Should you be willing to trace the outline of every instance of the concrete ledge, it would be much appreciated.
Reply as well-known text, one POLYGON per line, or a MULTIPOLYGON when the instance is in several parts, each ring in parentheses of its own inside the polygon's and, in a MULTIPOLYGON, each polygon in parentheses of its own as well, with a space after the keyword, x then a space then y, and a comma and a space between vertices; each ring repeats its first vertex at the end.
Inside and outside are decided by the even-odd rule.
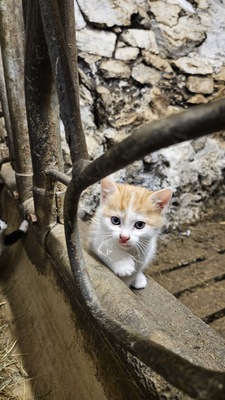
MULTIPOLYGON (((37 243, 36 227, 31 227, 25 239, 12 247, 1 257, 1 280, 14 316, 12 326, 18 339, 25 366, 33 380, 34 398, 42 398, 58 400, 77 398, 83 400, 124 399, 190 399, 166 382, 157 374, 123 349, 108 341, 89 317, 77 297, 72 275, 69 266, 65 244, 63 226, 57 224, 48 235, 45 249, 37 243)), ((198 365, 218 370, 225 369, 225 351, 224 340, 200 320, 171 295, 150 278, 147 289, 137 293, 132 292, 109 270, 85 253, 90 279, 100 301, 110 316, 160 343, 198 365)), ((13 229, 19 226, 20 219, 17 204, 6 187, 2 187, 0 195, 1 213, 13 229)), ((87 226, 82 224, 81 231, 85 239, 87 226)))

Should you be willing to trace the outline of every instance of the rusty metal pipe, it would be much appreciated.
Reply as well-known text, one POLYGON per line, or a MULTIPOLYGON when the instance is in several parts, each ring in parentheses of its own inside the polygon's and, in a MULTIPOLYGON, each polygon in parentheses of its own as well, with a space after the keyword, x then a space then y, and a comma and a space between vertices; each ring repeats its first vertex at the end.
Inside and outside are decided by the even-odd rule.
POLYGON ((193 107, 178 114, 163 118, 138 128, 132 135, 112 147, 101 156, 88 165, 83 171, 79 177, 78 187, 83 187, 83 189, 98 181, 104 177, 124 167, 138 159, 141 159, 148 154, 158 150, 187 140, 196 139, 204 135, 219 131, 225 128, 225 99, 221 99, 207 104, 193 107))
POLYGON ((72 0, 66 2, 53 0, 39 0, 43 25, 50 58, 55 77, 60 106, 60 114, 64 124, 67 141, 70 147, 71 157, 73 163, 80 159, 88 159, 88 154, 80 114, 78 77, 75 44, 75 33, 73 39, 74 25, 74 6, 72 0), (66 21, 69 26, 63 28, 62 24, 66 21), (61 6, 59 11, 58 3, 61 6), (60 9, 62 14, 60 16, 60 9))
POLYGON ((0 49, 0 98, 3 114, 5 124, 6 132, 7 135, 5 139, 6 139, 6 144, 8 145, 10 157, 11 158, 12 166, 14 163, 15 156, 14 153, 14 149, 12 133, 9 110, 8 103, 7 95, 4 76, 4 72, 2 60, 2 56, 1 47, 0 49))
POLYGON ((65 210, 64 214, 66 239, 69 257, 77 289, 77 294, 91 316, 97 320, 101 329, 109 340, 117 343, 161 375, 169 382, 194 398, 203 400, 218 399, 225 399, 225 372, 211 371, 192 363, 153 341, 143 337, 126 326, 122 326, 114 320, 103 310, 93 289, 87 273, 80 241, 77 219, 78 205, 81 192, 89 185, 135 160, 144 156, 152 151, 191 139, 223 129, 225 125, 225 100, 221 100, 205 106, 200 106, 177 115, 165 118, 139 129, 133 135, 116 145, 96 160, 89 164, 81 161, 74 165, 72 180, 68 186, 65 201, 65 210))
POLYGON ((26 16, 26 40, 25 63, 25 86, 26 102, 32 161, 34 173, 33 184, 33 189, 35 208, 38 220, 37 225, 46 233, 49 229, 49 225, 57 221, 57 213, 54 199, 55 183, 47 178, 45 172, 46 168, 54 168, 60 171, 63 169, 62 155, 60 145, 59 113, 58 108, 58 102, 51 65, 42 25, 39 5, 38 1, 27 0, 23 2, 24 12, 26 16))
MULTIPOLYGON (((21 5, 15 0, 2 0, 0 3, 0 40, 1 46, 5 80, 11 124, 15 161, 14 165, 16 174, 16 179, 21 201, 24 201, 31 196, 32 182, 32 171, 27 124, 24 90, 24 54, 23 50, 24 36, 22 14, 21 5)), ((12 145, 10 143, 11 151, 12 153, 12 145)))

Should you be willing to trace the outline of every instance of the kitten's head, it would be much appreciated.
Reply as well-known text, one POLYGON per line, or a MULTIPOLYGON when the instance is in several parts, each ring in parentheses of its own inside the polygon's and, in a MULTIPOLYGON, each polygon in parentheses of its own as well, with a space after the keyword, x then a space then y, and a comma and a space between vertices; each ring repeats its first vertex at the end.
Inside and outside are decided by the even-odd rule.
POLYGON ((126 250, 133 248, 139 248, 149 241, 151 237, 157 236, 163 224, 163 211, 171 199, 172 193, 171 188, 164 189, 156 192, 151 192, 145 188, 128 185, 121 185, 117 184, 110 178, 104 178, 101 183, 101 203, 100 207, 101 221, 102 226, 106 232, 111 234, 114 241, 121 247, 126 250))

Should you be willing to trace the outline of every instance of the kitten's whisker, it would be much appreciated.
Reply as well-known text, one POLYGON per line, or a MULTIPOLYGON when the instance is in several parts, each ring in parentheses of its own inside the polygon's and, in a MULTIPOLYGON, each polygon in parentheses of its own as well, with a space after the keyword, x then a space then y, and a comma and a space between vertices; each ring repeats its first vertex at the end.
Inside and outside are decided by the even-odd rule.
POLYGON ((137 245, 138 250, 140 250, 140 251, 143 255, 146 251, 147 249, 148 251, 149 243, 150 242, 142 243, 144 242, 139 242, 137 245))
POLYGON ((112 237, 111 236, 107 234, 108 235, 101 235, 95 238, 93 238, 93 241, 96 242, 100 240, 100 239, 105 241, 105 242, 112 239, 112 237))

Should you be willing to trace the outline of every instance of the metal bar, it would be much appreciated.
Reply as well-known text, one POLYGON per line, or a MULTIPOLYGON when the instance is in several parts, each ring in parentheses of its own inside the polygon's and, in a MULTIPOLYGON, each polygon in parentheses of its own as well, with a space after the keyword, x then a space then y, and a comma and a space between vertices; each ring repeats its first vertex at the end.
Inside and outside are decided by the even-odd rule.
POLYGON ((205 105, 196 106, 178 114, 163 118, 146 125, 138 129, 130 136, 114 146, 101 156, 88 165, 83 170, 79 176, 77 183, 78 187, 85 188, 98 181, 104 177, 124 167, 138 159, 142 158, 146 155, 162 148, 167 147, 186 140, 196 139, 201 136, 216 132, 225 128, 225 99, 221 99, 205 105))
POLYGON ((0 0, 0 38, 2 53, 4 72, 9 108, 12 133, 14 147, 16 179, 21 201, 25 200, 31 196, 32 178, 32 169, 31 164, 29 142, 27 124, 25 103, 23 74, 24 70, 24 58, 23 49, 24 37, 22 15, 22 11, 19 3, 15 0, 0 0))
POLYGON ((61 19, 62 27, 64 34, 66 50, 67 55, 70 69, 73 79, 74 83, 75 93, 77 100, 78 107, 75 111, 76 116, 79 125, 80 133, 83 134, 82 124, 80 112, 79 101, 79 79, 77 58, 76 35, 74 15, 75 16, 74 4, 74 0, 57 0, 60 15, 61 19))
POLYGON ((1 47, 0 50, 0 98, 3 114, 5 125, 7 136, 5 137, 6 143, 9 149, 10 159, 11 157, 12 164, 14 164, 14 158, 15 160, 13 141, 11 124, 10 119, 10 118, 7 95, 4 77, 4 72, 2 60, 2 56, 1 47))
MULTIPOLYGON (((103 311, 93 290, 88 277, 85 271, 85 266, 79 241, 79 234, 77 226, 77 212, 79 197, 82 190, 86 187, 108 174, 124 166, 149 152, 149 136, 146 140, 146 132, 141 132, 138 137, 139 141, 141 136, 141 146, 137 145, 136 140, 128 139, 121 145, 108 152, 93 163, 88 165, 81 160, 84 158, 82 152, 77 151, 78 147, 77 143, 68 140, 71 147, 71 154, 73 154, 73 162, 76 162, 71 183, 69 184, 66 197, 65 214, 65 223, 67 243, 70 261, 78 291, 78 295, 92 317, 98 320, 99 325, 106 335, 121 345, 165 377, 169 381, 190 394, 198 398, 211 398, 211 394, 215 395, 218 400, 224 396, 225 380, 224 374, 206 370, 193 364, 163 347, 153 342, 139 336, 134 332, 130 332, 129 328, 122 328, 116 321, 112 321, 103 311), (208 393, 203 392, 203 385, 205 389, 205 379, 210 381, 211 386, 207 385, 208 393), (171 363, 181 370, 178 377, 175 368, 171 374, 171 363), (120 154, 122 149, 125 154, 120 154), (146 358, 146 351, 149 356, 146 358), (119 164, 115 164, 119 159, 119 164), (110 160, 110 156, 114 157, 110 160)), ((45 27, 45 33, 51 55, 52 65, 58 67, 59 53, 50 39, 52 35, 58 44, 58 49, 62 48, 62 58, 67 63, 63 65, 68 67, 66 55, 65 45, 63 41, 62 28, 59 19, 59 12, 54 1, 49 0, 45 2, 40 0, 43 23, 45 27), (56 17, 56 25, 50 18, 52 14, 56 17), (50 19, 51 23, 46 25, 46 18, 50 19), (53 50, 51 54, 51 46, 53 46, 53 50)), ((166 141, 165 146, 184 140, 186 136, 182 134, 166 141)), ((163 146, 162 139, 160 143, 154 137, 153 140, 157 144, 152 146, 154 150, 163 146)), ((158 135, 162 126, 155 126, 158 135)), ((195 132, 195 137, 202 135, 195 132)), ((61 64, 60 68, 66 72, 61 64)), ((69 139, 72 139, 68 129, 69 135, 69 139)))
MULTIPOLYGON (((178 114, 166 117, 137 129, 132 135, 112 147, 104 154, 92 162, 84 161, 78 161, 74 166, 74 170, 73 174, 80 191, 95 183, 110 174, 124 167, 138 159, 142 158, 148 154, 158 150, 187 140, 196 139, 199 137, 216 132, 225 128, 225 99, 221 99, 205 105, 197 106, 178 114)), ((53 170, 47 172, 53 175, 56 172, 53 170)), ((64 183, 68 185, 69 181, 67 178, 64 183)), ((63 177, 59 178, 60 182, 63 177)))
POLYGON ((37 0, 28 0, 23 2, 24 12, 26 16, 26 42, 25 65, 25 84, 26 102, 33 168, 34 172, 33 189, 35 209, 38 219, 38 225, 42 228, 42 232, 48 232, 49 224, 57 222, 57 213, 54 198, 55 182, 47 179, 45 172, 46 168, 55 168, 62 171, 63 165, 60 144, 59 114, 58 109, 58 102, 51 65, 42 25, 39 4, 37 0))
POLYGON ((46 171, 46 175, 51 177, 52 180, 58 181, 62 183, 67 186, 71 180, 71 178, 65 174, 61 172, 54 169, 49 169, 47 170, 46 171))
POLYGON ((55 77, 60 105, 60 114, 64 124, 66 134, 66 138, 70 148, 72 162, 82 159, 88 159, 88 154, 80 116, 79 95, 76 60, 76 53, 74 53, 75 39, 71 36, 74 16, 72 0, 70 0, 67 6, 61 1, 58 2, 63 13, 62 19, 70 21, 69 28, 63 30, 61 18, 58 5, 56 0, 39 0, 41 11, 43 25, 50 58, 55 77), (68 52, 68 47, 72 44, 71 50, 68 52), (74 60, 71 59, 75 56, 74 60), (70 68, 70 62, 72 66, 70 68), (67 39, 68 41, 66 46, 67 39))
POLYGON ((212 399, 225 399, 225 372, 211 371, 194 364, 151 340, 142 337, 128 327, 123 327, 107 315, 99 302, 88 276, 81 248, 77 220, 77 214, 80 195, 83 189, 107 175, 125 166, 136 159, 140 158, 153 151, 190 139, 194 139, 203 135, 215 132, 225 127, 225 100, 221 100, 211 104, 188 110, 180 114, 165 118, 137 130, 133 135, 116 145, 96 160, 89 164, 82 161, 74 165, 73 176, 66 192, 64 217, 65 221, 65 230, 68 252, 71 266, 77 288, 77 293, 90 315, 98 321, 99 326, 107 337, 125 348, 143 362, 161 375, 168 381, 194 398, 203 400, 212 399))

